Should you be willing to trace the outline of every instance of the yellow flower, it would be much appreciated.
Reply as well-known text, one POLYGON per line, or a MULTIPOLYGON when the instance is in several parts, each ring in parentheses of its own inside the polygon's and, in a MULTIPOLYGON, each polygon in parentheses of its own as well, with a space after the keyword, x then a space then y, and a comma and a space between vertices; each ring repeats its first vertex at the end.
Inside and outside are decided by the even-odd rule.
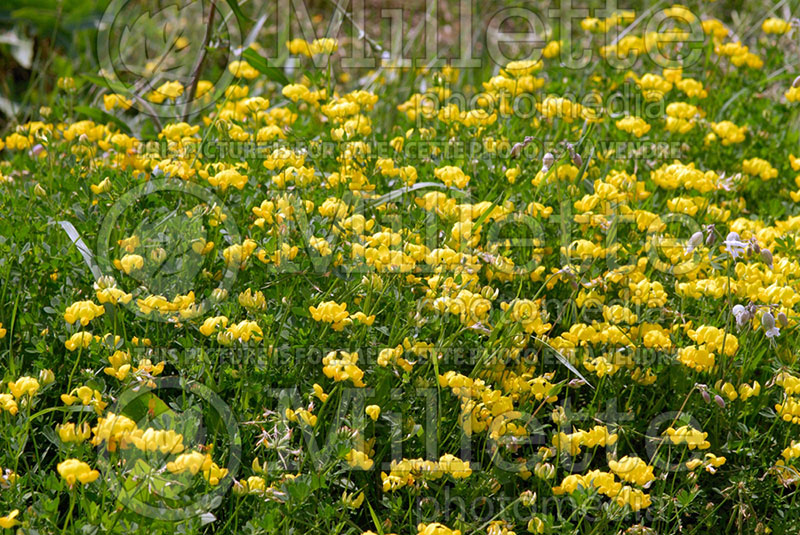
POLYGON ((742 142, 745 140, 746 126, 738 127, 730 121, 723 121, 719 123, 711 123, 712 130, 721 141, 724 146, 742 142))
POLYGON ((646 485, 655 479, 652 466, 648 466, 646 462, 636 457, 625 456, 618 461, 612 460, 609 461, 609 467, 620 479, 632 483, 642 486, 646 485))
POLYGON ((440 523, 435 522, 428 524, 422 523, 418 524, 417 528, 418 532, 417 535, 461 535, 461 530, 453 530, 440 523))
POLYGON ((189 471, 192 475, 196 475, 200 471, 210 470, 213 462, 210 456, 196 451, 186 453, 182 453, 173 461, 166 464, 167 470, 174 474, 189 471))
POLYGON ((104 94, 103 97, 104 106, 107 111, 111 111, 115 108, 119 108, 125 110, 129 109, 132 105, 132 101, 119 94, 104 94))
POLYGON ((283 87, 282 92, 283 96, 295 102, 305 97, 309 93, 309 89, 305 86, 300 84, 289 84, 283 87))
POLYGON ((4 516, 0 517, 0 528, 6 529, 10 529, 20 524, 20 522, 16 520, 19 514, 19 510, 15 509, 8 514, 4 516))
POLYGON ((58 88, 67 92, 71 92, 75 91, 76 87, 75 80, 71 77, 59 77, 57 80, 57 86, 58 88))
POLYGON ((322 38, 320 39, 316 39, 310 44, 309 48, 311 55, 322 54, 331 54, 337 50, 339 45, 338 40, 331 38, 322 38))
POLYGON ((142 256, 135 254, 126 254, 122 259, 114 261, 115 267, 122 270, 124 273, 129 274, 135 271, 143 269, 144 264, 144 260, 142 256))
POLYGON ((463 172, 459 167, 453 166, 443 166, 445 167, 435 169, 434 172, 435 177, 440 180, 449 187, 454 186, 460 189, 465 188, 469 183, 470 177, 463 172))
POLYGON ((70 487, 74 486, 76 482, 86 485, 96 480, 100 475, 98 471, 93 469, 86 463, 73 458, 65 460, 57 465, 57 471, 67 483, 70 487))
POLYGON ((99 418, 96 426, 91 430, 94 436, 91 441, 93 445, 98 446, 106 441, 108 451, 112 452, 117 450, 118 444, 130 433, 137 429, 136 423, 128 417, 121 415, 117 415, 110 412, 104 417, 99 418))
POLYGON ((229 186, 233 186, 237 189, 242 190, 248 182, 248 176, 240 173, 235 169, 231 168, 220 171, 213 176, 209 176, 208 181, 212 186, 216 187, 222 191, 226 191, 229 186))
POLYGON ((246 61, 233 61, 228 66, 229 72, 238 78, 244 78, 248 80, 252 80, 258 76, 259 72, 246 61))
POLYGON ((39 382, 34 378, 27 376, 23 376, 13 382, 8 382, 9 389, 14 398, 19 399, 24 395, 32 397, 36 394, 40 387, 39 382))
POLYGON ((309 311, 315 321, 336 324, 344 322, 349 316, 347 310, 347 303, 338 304, 334 301, 328 301, 320 303, 319 307, 309 306, 309 311))
POLYGON ((70 406, 79 401, 85 406, 91 405, 99 415, 104 410, 108 403, 102 401, 102 397, 100 392, 85 385, 75 389, 68 394, 61 394, 61 400, 65 405, 70 406))
POLYGON ((76 302, 66 309, 64 316, 65 321, 71 324, 79 320, 82 326, 86 326, 92 319, 103 315, 105 311, 104 307, 97 305, 90 300, 76 302))
POLYGON ((615 122, 617 128, 626 132, 631 133, 638 138, 649 132, 651 126, 645 121, 639 117, 629 116, 615 122))
POLYGON ((554 58, 560 53, 561 47, 561 41, 549 41, 542 51, 543 57, 550 59, 554 58))
POLYGON ((743 172, 753 176, 759 176, 763 182, 778 177, 778 171, 765 160, 758 158, 753 158, 751 159, 747 159, 743 161, 742 168, 743 172))
POLYGON ((344 491, 342 495, 342 501, 345 506, 352 509, 356 509, 360 507, 364 501, 365 497, 364 493, 362 492, 355 496, 344 491))
POLYGON ((77 427, 74 423, 69 423, 56 426, 56 430, 61 440, 66 443, 72 442, 79 443, 88 440, 91 436, 91 429, 88 423, 85 422, 77 427))
POLYGON ((357 387, 364 387, 363 377, 364 373, 356 364, 358 360, 358 352, 348 353, 344 351, 333 351, 323 358, 323 373, 328 377, 338 382, 349 380, 357 387))
POLYGON ((776 34, 781 35, 787 33, 791 30, 791 23, 779 18, 771 17, 764 20, 761 27, 763 31, 767 34, 776 34))
POLYGON ((726 382, 720 389, 725 396, 731 401, 735 400, 739 397, 738 393, 735 388, 730 382, 726 382))
POLYGON ((381 410, 380 406, 376 405, 368 405, 365 410, 366 414, 375 422, 379 417, 381 410))
POLYGON ((70 351, 75 351, 79 347, 87 348, 93 339, 93 336, 90 332, 82 331, 74 334, 65 342, 65 347, 70 351))
POLYGON ((148 95, 148 100, 159 105, 167 99, 174 101, 184 93, 184 86, 178 81, 169 81, 171 82, 166 82, 148 95))
POLYGON ((698 449, 703 450, 710 448, 710 444, 706 439, 709 433, 704 433, 687 425, 685 425, 675 429, 671 427, 666 430, 664 434, 668 435, 673 444, 677 445, 682 444, 686 444, 690 450, 698 449))
POLYGON ((375 462, 367 456, 369 455, 351 448, 351 450, 346 454, 345 459, 350 467, 357 467, 362 470, 370 470, 375 462))
POLYGON ((438 465, 442 472, 448 473, 453 477, 457 479, 462 479, 471 475, 472 471, 469 462, 460 459, 450 454, 446 454, 441 456, 438 462, 438 465))
POLYGON ((15 400, 13 395, 9 394, 0 394, 0 409, 1 409, 11 414, 12 416, 18 414, 18 406, 15 400))
POLYGON ((111 180, 106 176, 100 183, 96 184, 92 184, 90 187, 91 191, 96 195, 110 191, 112 187, 111 180))
POLYGON ((294 55, 300 55, 311 56, 311 53, 309 45, 307 41, 298 38, 287 42, 286 46, 290 53, 294 55))
POLYGON ((132 432, 125 437, 125 442, 134 444, 132 445, 142 451, 153 452, 158 451, 162 454, 178 454, 184 451, 183 436, 173 430, 160 430, 149 428, 145 430, 138 429, 132 432))

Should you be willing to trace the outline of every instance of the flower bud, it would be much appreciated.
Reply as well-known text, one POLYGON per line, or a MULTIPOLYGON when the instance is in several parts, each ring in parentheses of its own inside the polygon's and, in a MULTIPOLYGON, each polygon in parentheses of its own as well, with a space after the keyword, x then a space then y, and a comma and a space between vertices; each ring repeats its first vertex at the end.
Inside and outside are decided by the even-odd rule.
POLYGON ((575 153, 574 152, 571 156, 572 161, 575 166, 580 168, 581 166, 582 168, 583 162, 582 158, 579 154, 575 153))
POLYGON ((710 403, 710 401, 711 401, 709 392, 705 389, 702 389, 701 391, 701 395, 706 403, 710 403))
POLYGON ((111 288, 116 288, 116 282, 113 276, 108 275, 104 275, 98 278, 94 286, 96 290, 101 290, 111 288))
POLYGON ((39 382, 44 386, 52 383, 55 381, 54 372, 49 369, 42 369, 39 374, 39 382))
POLYGON ((537 463, 534 468, 534 474, 541 479, 551 479, 555 474, 555 469, 552 464, 548 463, 537 463))
POLYGON ((720 408, 724 409, 726 405, 724 399, 719 395, 715 395, 714 400, 715 402, 720 408))
POLYGON ((482 288, 480 293, 482 297, 489 300, 494 300, 499 294, 499 289, 494 289, 489 286, 486 286, 482 288))
POLYGON ((794 80, 792 86, 793 88, 797 88, 800 87, 800 76, 797 76, 794 80))
POLYGON ((40 197, 44 197, 48 195, 46 191, 38 182, 34 188, 34 194, 40 197))
POLYGON ((519 157, 525 145, 522 143, 517 143, 512 147, 510 155, 512 159, 515 159, 519 157))
POLYGON ((785 313, 783 312, 779 312, 776 319, 781 326, 782 327, 787 327, 788 325, 788 319, 785 313))
POLYGON ((43 154, 45 150, 44 146, 41 144, 37 144, 32 147, 30 151, 30 155, 35 158, 36 158, 43 154))
POLYGON ((536 497, 537 497, 536 493, 529 490, 527 490, 520 494, 520 501, 523 506, 529 507, 533 506, 536 502, 536 497))
POLYGON ((548 152, 543 156, 542 162, 543 166, 543 167, 548 169, 554 164, 555 160, 555 159, 552 153, 548 152))
POLYGON ((696 231, 690 238, 687 244, 686 249, 686 254, 690 253, 700 245, 703 241, 703 235, 702 231, 696 231))
POLYGON ((150 253, 150 258, 155 262, 159 264, 163 262, 167 257, 167 251, 163 248, 159 247, 154 249, 150 253))

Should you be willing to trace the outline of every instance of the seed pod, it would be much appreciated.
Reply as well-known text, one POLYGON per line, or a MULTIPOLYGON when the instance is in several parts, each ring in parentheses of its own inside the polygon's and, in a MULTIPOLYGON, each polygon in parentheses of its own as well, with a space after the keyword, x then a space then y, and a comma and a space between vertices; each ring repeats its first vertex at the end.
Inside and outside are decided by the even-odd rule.
POLYGON ((724 409, 726 405, 724 399, 719 395, 715 395, 714 400, 715 402, 720 408, 724 409))
POLYGON ((785 313, 783 312, 779 312, 776 319, 781 326, 782 327, 787 327, 788 325, 788 319, 785 313))
POLYGON ((768 249, 764 249, 762 250, 761 251, 761 256, 765 263, 770 266, 771 269, 773 265, 773 256, 770 250, 768 249))
POLYGON ((555 159, 552 153, 548 152, 543 156, 542 162, 543 166, 543 167, 548 169, 552 166, 555 161, 555 159))
POLYGON ((797 76, 794 80, 792 86, 793 88, 797 88, 800 87, 800 76, 797 76))
POLYGON ((773 315, 769 312, 765 312, 761 317, 761 324, 765 331, 772 330, 775 326, 775 319, 773 315))

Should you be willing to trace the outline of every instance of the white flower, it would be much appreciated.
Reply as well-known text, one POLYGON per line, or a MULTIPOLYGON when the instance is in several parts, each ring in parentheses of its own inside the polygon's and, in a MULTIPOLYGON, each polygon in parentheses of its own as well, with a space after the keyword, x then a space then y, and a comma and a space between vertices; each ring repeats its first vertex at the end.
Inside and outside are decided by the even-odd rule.
POLYGON ((737 326, 741 327, 750 322, 751 316, 747 308, 737 303, 732 309, 732 313, 736 320, 737 326))
POLYGON ((733 191, 736 187, 737 182, 741 179, 741 172, 727 178, 724 172, 718 177, 717 188, 726 191, 733 191))
POLYGON ((779 336, 779 329, 775 325, 775 319, 773 315, 769 312, 765 312, 761 318, 761 323, 767 337, 772 338, 779 336))
POLYGON ((723 244, 733 259, 744 255, 748 245, 741 241, 740 235, 736 232, 733 231, 728 234, 726 239, 723 244))

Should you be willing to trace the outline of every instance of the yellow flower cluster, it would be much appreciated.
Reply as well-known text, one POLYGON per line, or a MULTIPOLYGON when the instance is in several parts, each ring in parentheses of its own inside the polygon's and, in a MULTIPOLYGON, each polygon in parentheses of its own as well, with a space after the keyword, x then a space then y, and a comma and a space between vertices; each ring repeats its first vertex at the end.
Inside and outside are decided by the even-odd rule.
POLYGON ((615 122, 615 124, 618 129, 633 134, 635 137, 639 138, 650 131, 651 126, 642 118, 633 116, 628 116, 615 122))
POLYGON ((450 454, 445 454, 437 461, 428 461, 421 459, 403 459, 399 461, 392 461, 389 475, 382 471, 381 476, 384 492, 392 492, 406 486, 412 486, 418 481, 430 481, 439 479, 445 475, 449 475, 455 479, 463 479, 468 477, 473 473, 468 463, 450 454))
POLYGON ((597 470, 592 470, 584 474, 572 474, 565 477, 559 486, 553 487, 553 493, 557 495, 566 494, 571 494, 580 488, 587 490, 593 489, 600 494, 610 497, 621 507, 628 506, 634 511, 638 511, 651 505, 650 496, 638 489, 620 483, 615 480, 614 474, 597 470))
POLYGON ((591 448, 599 446, 610 446, 616 443, 618 436, 616 433, 609 433, 607 426, 598 425, 587 431, 579 430, 569 434, 560 432, 552 437, 553 446, 560 451, 563 451, 574 457, 582 452, 581 447, 591 448))
POLYGON ((314 320, 318 322, 329 323, 335 331, 341 331, 347 326, 352 325, 353 321, 357 321, 361 324, 371 326, 375 319, 374 315, 367 316, 362 312, 358 312, 351 314, 347 312, 347 303, 343 303, 339 304, 334 301, 326 301, 317 306, 309 306, 309 312, 314 320))
POLYGON ((322 363, 325 376, 337 382, 350 381, 355 387, 364 387, 365 383, 363 382, 364 372, 357 364, 359 357, 358 352, 332 351, 322 359, 322 363))
POLYGON ((57 465, 57 470, 69 487, 73 487, 77 483, 84 485, 91 483, 97 480, 100 475, 99 471, 93 469, 85 462, 73 458, 65 460, 57 465))
POLYGON ((668 436, 671 442, 676 445, 685 444, 691 450, 697 449, 702 450, 710 448, 711 444, 707 441, 708 433, 705 433, 686 425, 676 428, 670 427, 663 433, 668 436))

